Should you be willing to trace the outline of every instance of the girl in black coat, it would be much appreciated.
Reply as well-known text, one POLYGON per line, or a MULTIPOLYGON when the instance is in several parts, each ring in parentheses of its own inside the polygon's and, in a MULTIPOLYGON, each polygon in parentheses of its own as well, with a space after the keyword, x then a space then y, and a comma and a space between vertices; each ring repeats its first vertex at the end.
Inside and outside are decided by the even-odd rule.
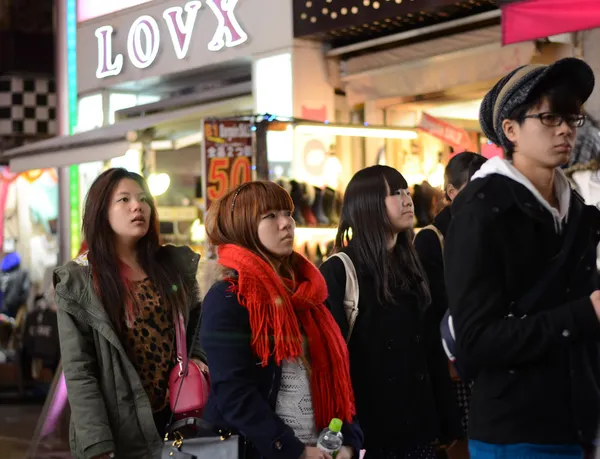
MULTIPOLYGON (((445 236, 452 219, 451 206, 447 206, 435 217, 432 224, 422 229, 415 237, 415 247, 429 284, 432 298, 431 317, 434 322, 439 324, 448 308, 448 304, 444 274, 443 249, 445 236)), ((447 200, 451 202, 457 197, 459 193, 468 183, 473 175, 488 159, 478 154, 470 152, 462 152, 453 157, 449 162, 445 170, 445 190, 447 200)), ((460 379, 450 366, 453 383, 462 418, 462 425, 465 431, 467 430, 471 385, 468 381, 464 382, 460 379)), ((453 459, 469 458, 466 439, 459 442, 448 451, 448 458, 453 459)))
MULTIPOLYGON (((413 205, 406 181, 398 171, 386 166, 373 166, 358 172, 350 182, 345 194, 341 220, 336 240, 337 249, 347 254, 356 268, 360 293, 358 305, 359 312, 349 343, 352 382, 355 392, 358 418, 365 435, 366 459, 435 458, 435 442, 451 443, 462 435, 458 410, 452 392, 446 359, 437 336, 437 324, 426 320, 426 309, 430 302, 430 295, 412 245, 412 230, 414 223, 413 205)), ((328 285, 329 295, 327 303, 344 335, 348 338, 349 326, 344 310, 346 275, 344 265, 339 258, 333 257, 322 265, 321 270, 328 285)))

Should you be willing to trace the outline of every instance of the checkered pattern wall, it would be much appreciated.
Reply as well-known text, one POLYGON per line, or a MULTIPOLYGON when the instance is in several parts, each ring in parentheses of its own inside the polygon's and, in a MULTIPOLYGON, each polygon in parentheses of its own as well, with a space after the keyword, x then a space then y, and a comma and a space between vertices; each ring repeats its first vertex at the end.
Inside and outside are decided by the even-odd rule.
POLYGON ((12 136, 25 138, 30 137, 47 137, 56 135, 57 131, 56 120, 56 92, 54 79, 48 78, 31 78, 15 76, 0 76, 0 136, 12 136))

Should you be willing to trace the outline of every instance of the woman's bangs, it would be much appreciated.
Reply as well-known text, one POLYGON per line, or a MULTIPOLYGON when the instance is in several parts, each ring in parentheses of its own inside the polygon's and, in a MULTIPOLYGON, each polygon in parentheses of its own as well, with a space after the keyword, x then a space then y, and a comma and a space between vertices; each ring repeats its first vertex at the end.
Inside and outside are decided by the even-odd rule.
POLYGON ((384 178, 390 188, 390 192, 395 192, 395 191, 408 189, 408 184, 402 174, 395 169, 391 168, 384 168, 383 171, 384 178))
POLYGON ((280 186, 273 182, 263 182, 254 187, 254 190, 257 196, 254 196, 257 207, 257 212, 259 215, 273 210, 277 211, 281 210, 290 211, 294 211, 294 204, 289 194, 280 186))

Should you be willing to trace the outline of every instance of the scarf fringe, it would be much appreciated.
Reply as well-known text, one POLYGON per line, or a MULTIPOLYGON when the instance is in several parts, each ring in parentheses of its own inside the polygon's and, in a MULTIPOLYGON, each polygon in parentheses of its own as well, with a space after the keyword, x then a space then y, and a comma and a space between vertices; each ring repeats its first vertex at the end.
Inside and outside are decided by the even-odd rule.
POLYGON ((300 255, 294 253, 298 281, 296 291, 291 294, 286 288, 283 281, 264 260, 246 249, 233 245, 219 246, 219 263, 238 272, 238 279, 229 279, 231 292, 237 295, 238 302, 248 310, 252 336, 251 347, 265 367, 272 356, 278 366, 284 361, 300 359, 304 354, 303 343, 304 339, 300 324, 307 338, 311 364, 311 389, 316 424, 319 429, 325 428, 334 416, 350 423, 355 413, 354 396, 350 376, 349 357, 346 343, 333 317, 323 304, 327 297, 327 288, 324 280, 317 268, 300 255))

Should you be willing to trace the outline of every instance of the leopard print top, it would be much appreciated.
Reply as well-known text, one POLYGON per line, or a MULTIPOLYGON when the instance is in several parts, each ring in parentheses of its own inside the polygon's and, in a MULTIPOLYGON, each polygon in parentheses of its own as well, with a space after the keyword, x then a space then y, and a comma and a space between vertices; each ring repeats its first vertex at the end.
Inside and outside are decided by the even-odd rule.
POLYGON ((165 307, 158 291, 149 279, 134 282, 134 297, 137 301, 139 311, 134 322, 127 327, 127 352, 140 377, 141 381, 150 400, 153 412, 159 412, 168 405, 168 383, 169 375, 175 361, 175 333, 173 321, 169 308, 165 307))

